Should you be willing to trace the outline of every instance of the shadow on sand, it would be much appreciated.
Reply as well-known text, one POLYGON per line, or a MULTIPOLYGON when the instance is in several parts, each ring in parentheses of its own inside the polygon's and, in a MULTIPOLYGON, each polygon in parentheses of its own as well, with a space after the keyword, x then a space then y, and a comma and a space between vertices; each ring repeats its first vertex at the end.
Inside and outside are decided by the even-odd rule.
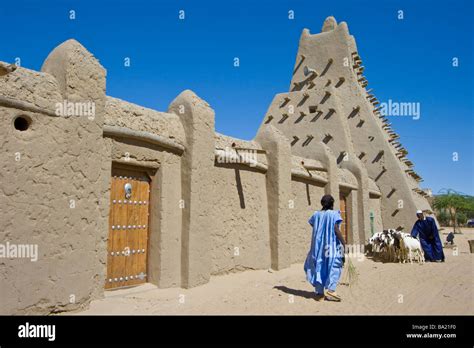
POLYGON ((285 286, 274 286, 274 289, 276 289, 285 293, 309 299, 311 299, 315 297, 315 292, 310 291, 300 290, 289 288, 285 286))

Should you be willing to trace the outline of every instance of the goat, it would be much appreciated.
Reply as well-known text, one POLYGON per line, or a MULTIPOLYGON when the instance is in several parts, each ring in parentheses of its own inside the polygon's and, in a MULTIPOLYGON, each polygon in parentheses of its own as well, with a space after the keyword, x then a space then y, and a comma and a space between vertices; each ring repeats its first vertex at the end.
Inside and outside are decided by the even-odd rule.
POLYGON ((396 231, 392 229, 388 229, 383 231, 382 236, 383 247, 386 252, 386 256, 389 262, 394 262, 396 259, 397 255, 397 251, 395 247, 395 239, 393 235, 393 233, 396 231))
POLYGON ((410 234, 399 232, 395 232, 394 237, 399 240, 400 248, 399 261, 404 263, 408 261, 413 264, 413 260, 417 261, 421 264, 424 263, 424 257, 420 242, 415 238, 413 238, 410 234))
POLYGON ((423 250, 422 250, 420 242, 409 234, 392 229, 388 229, 376 233, 369 239, 367 247, 368 252, 372 254, 375 258, 380 256, 385 260, 389 262, 397 262, 404 263, 408 262, 413 263, 413 260, 418 261, 420 264, 424 262, 423 250))
POLYGON ((375 256, 379 256, 378 255, 382 250, 382 241, 381 237, 383 232, 377 232, 370 238, 369 239, 368 244, 368 248, 369 252, 375 256))

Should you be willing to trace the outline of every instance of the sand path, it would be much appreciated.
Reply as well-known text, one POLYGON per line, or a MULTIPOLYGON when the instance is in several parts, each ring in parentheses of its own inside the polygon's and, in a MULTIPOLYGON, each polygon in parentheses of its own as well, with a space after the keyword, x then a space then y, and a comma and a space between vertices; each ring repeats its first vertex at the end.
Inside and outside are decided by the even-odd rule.
MULTIPOLYGON (((457 256, 454 249, 445 249, 446 263, 413 264, 383 263, 367 259, 362 261, 352 260, 359 274, 357 283, 351 287, 340 284, 338 291, 343 298, 341 303, 313 301, 313 290, 310 284, 306 282, 302 264, 296 264, 287 269, 279 271, 260 270, 244 272, 212 277, 210 283, 191 289, 158 289, 152 283, 133 288, 106 292, 105 298, 93 301, 88 309, 78 314, 149 314, 153 315, 166 314, 385 314, 474 314, 473 296, 474 292, 474 254, 469 253, 468 239, 474 239, 474 229, 464 229, 462 235, 456 235, 457 256)), ((445 241, 446 229, 441 237, 445 241)))

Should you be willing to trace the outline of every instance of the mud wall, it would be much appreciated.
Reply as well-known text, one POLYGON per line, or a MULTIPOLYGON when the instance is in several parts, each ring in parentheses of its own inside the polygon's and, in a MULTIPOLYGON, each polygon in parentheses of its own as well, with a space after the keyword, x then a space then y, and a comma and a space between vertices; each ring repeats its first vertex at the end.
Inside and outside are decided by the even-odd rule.
POLYGON ((212 173, 213 194, 208 196, 212 206, 208 227, 211 232, 211 262, 213 275, 249 269, 265 269, 270 267, 269 222, 267 203, 266 180, 266 174, 242 165, 216 165, 212 173))
POLYGON ((105 274, 108 204, 108 183, 111 163, 103 160, 107 155, 102 133, 103 111, 105 96, 105 71, 95 59, 78 44, 67 42, 51 53, 41 73, 32 72, 19 68, 7 75, 0 78, 0 92, 2 99, 0 126, 1 151, 0 156, 0 210, 2 214, 0 221, 0 240, 11 245, 37 247, 37 259, 14 257, 0 258, 0 276, 2 280, 0 308, 1 314, 41 313, 75 309, 102 295, 105 274), (96 107, 95 117, 56 117, 54 111, 55 103, 61 103, 65 100, 94 102, 96 107), (15 119, 19 116, 25 117, 22 130, 15 128, 15 119))

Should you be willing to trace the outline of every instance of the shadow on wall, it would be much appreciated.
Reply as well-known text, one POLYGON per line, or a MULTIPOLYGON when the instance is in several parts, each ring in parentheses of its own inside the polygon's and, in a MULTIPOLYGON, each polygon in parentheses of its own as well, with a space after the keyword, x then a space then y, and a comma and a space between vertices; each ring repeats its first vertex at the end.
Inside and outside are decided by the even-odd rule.
POLYGON ((311 206, 311 197, 310 192, 309 185, 310 184, 306 183, 306 188, 307 200, 308 206, 311 206))
POLYGON ((253 167, 249 167, 245 165, 233 163, 232 164, 228 163, 216 163, 216 167, 224 168, 233 169, 235 176, 235 182, 239 199, 240 209, 246 209, 246 205, 245 198, 241 176, 241 171, 248 172, 259 173, 263 173, 258 169, 253 167))
POLYGON ((235 173, 236 183, 239 199, 241 209, 245 209, 245 199, 244 195, 241 181, 240 170, 236 168, 235 170, 234 168, 235 173))
MULTIPOLYGON (((308 180, 296 177, 294 177, 293 176, 292 181, 301 183, 305 185, 306 197, 307 205, 310 206, 312 205, 312 196, 310 188, 313 184, 308 182, 308 180)), ((319 199, 317 196, 316 199, 319 199)))

